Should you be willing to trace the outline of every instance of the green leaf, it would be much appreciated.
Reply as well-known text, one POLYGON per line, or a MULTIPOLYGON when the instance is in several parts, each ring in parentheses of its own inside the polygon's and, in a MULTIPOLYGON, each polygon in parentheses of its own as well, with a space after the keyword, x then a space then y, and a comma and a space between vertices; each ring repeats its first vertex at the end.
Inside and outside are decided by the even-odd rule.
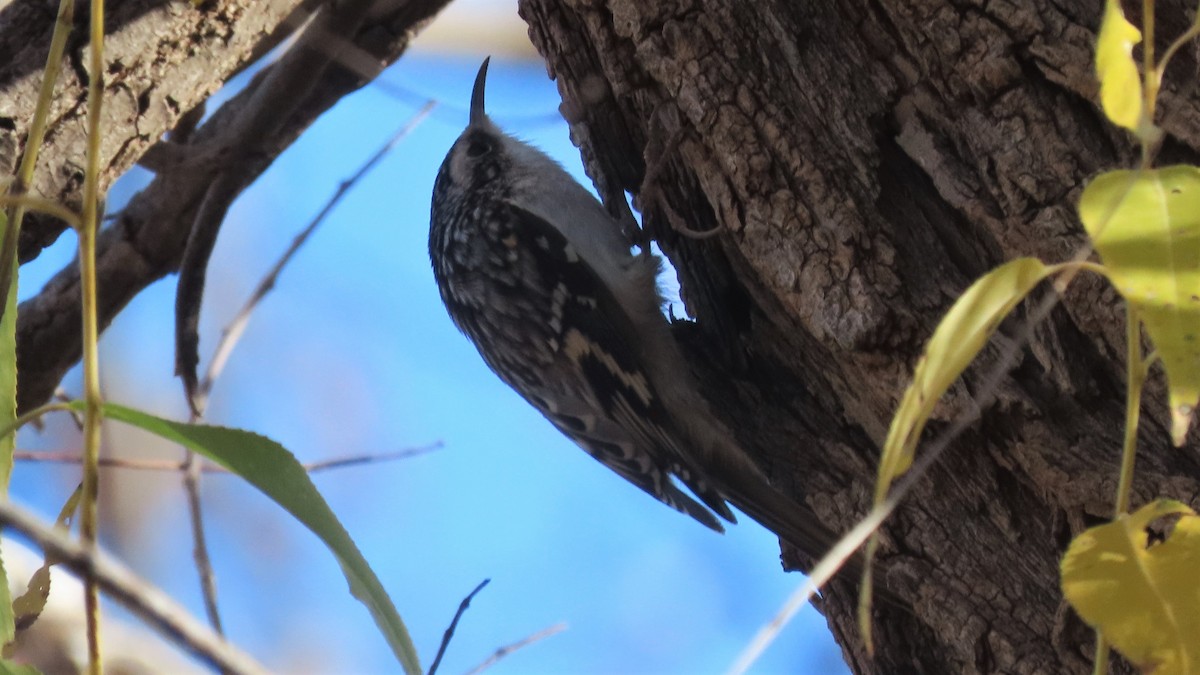
MULTIPOLYGON (((11 270, 3 317, 0 317, 0 428, 13 428, 13 432, 0 438, 0 498, 6 498, 14 461, 16 409, 16 365, 15 342, 17 280, 16 247, 8 253, 9 266, 0 265, 11 270)), ((15 621, 7 577, 2 561, 0 561, 0 645, 7 645, 15 638, 15 621)), ((0 210, 0 230, 8 231, 9 227, 7 216, 0 210)))
MULTIPOLYGON (((105 417, 133 425, 191 449, 243 478, 263 492, 316 534, 337 558, 348 581, 352 595, 365 604, 407 674, 420 675, 422 671, 417 654, 406 628, 381 583, 295 457, 276 442, 252 432, 236 429, 171 421, 119 405, 108 403, 104 405, 105 417)), ((82 402, 73 402, 72 407, 82 411, 82 402)))
MULTIPOLYGON (((17 314, 17 292, 18 270, 16 263, 16 249, 10 252, 12 276, 3 315, 0 319, 0 429, 13 428, 16 420, 16 346, 15 333, 17 314)), ((15 432, 0 439, 0 496, 7 495, 8 488, 14 462, 15 436, 15 432)), ((7 217, 0 211, 0 229, 7 224, 7 217)))
POLYGON ((1098 630, 1108 642, 1143 672, 1159 675, 1182 675, 1200 672, 1200 586, 1195 573, 1200 566, 1200 518, 1184 504, 1169 500, 1159 500, 1143 507, 1133 514, 1123 515, 1113 522, 1086 530, 1072 542, 1061 564, 1062 586, 1065 596, 1083 620, 1098 630), (1169 537, 1161 543, 1149 546, 1145 527, 1161 517, 1181 515, 1169 537))
POLYGON ((940 398, 986 344, 1002 320, 1052 270, 1035 258, 1021 258, 1009 262, 981 277, 959 297, 936 329, 914 371, 913 381, 906 392, 891 423, 881 459, 876 494, 876 504, 883 500, 892 481, 911 466, 916 446, 925 425, 940 398))
POLYGON ((1137 66, 1132 55, 1132 47, 1141 41, 1141 32, 1125 18, 1118 0, 1106 0, 1104 15, 1098 37, 1096 51, 1096 66, 1100 87, 1101 104, 1105 113, 1114 124, 1137 132, 1142 118, 1142 86, 1137 66))
POLYGON ((5 659, 0 659, 0 675, 41 675, 40 671, 33 666, 24 664, 17 664, 5 659))
POLYGON ((0 641, 6 647, 15 639, 16 628, 13 609, 6 568, 0 559, 0 641))
POLYGON ((1117 171, 1101 174, 1084 189, 1079 206, 1080 217, 1120 294, 1137 309, 1166 371, 1172 419, 1172 438, 1177 446, 1183 443, 1200 395, 1200 169, 1192 166, 1175 166, 1155 170, 1117 171))

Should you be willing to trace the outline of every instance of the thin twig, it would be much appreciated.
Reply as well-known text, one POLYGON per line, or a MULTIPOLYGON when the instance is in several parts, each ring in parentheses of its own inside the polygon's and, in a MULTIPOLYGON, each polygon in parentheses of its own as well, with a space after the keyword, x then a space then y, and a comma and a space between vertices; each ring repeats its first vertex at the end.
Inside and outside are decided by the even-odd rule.
POLYGON ((485 660, 467 672, 466 675, 476 675, 495 664, 502 658, 515 651, 558 633, 566 630, 568 624, 558 623, 511 644, 499 648, 485 660))
POLYGON ((245 330, 251 315, 257 306, 274 287, 282 271, 347 192, 389 152, 427 117, 438 103, 430 99, 406 122, 349 178, 342 181, 336 191, 309 224, 295 236, 291 244, 265 276, 223 332, 203 379, 198 385, 195 396, 197 408, 203 413, 210 392, 215 381, 222 371, 231 353, 245 330))
MULTIPOLYGON (((148 187, 132 198, 123 210, 123 216, 102 232, 98 240, 100 287, 103 293, 100 323, 107 326, 114 314, 147 285, 175 270, 186 236, 180 223, 191 223, 201 198, 218 171, 239 170, 247 186, 264 171, 282 148, 289 146, 318 115, 367 82, 338 68, 327 72, 298 110, 278 130, 250 137, 256 151, 235 167, 226 162, 201 163, 177 162, 158 173, 148 187)), ((60 317, 79 314, 78 270, 70 264, 40 294, 22 303, 18 319, 18 359, 22 380, 17 394, 21 413, 47 400, 66 372, 79 361, 80 341, 79 330, 63 331, 60 317)), ((255 96, 265 83, 267 73, 280 69, 291 56, 287 56, 257 72, 248 85, 222 106, 194 134, 187 148, 198 146, 212 149, 207 155, 222 156, 233 148, 246 147, 243 118, 257 115, 261 107, 275 115, 281 101, 297 90, 291 86, 272 96, 255 96)), ((441 8, 447 0, 413 0, 401 3, 372 4, 368 22, 355 32, 346 32, 347 37, 371 54, 380 70, 391 63, 405 50, 414 28, 441 8), (381 30, 396 39, 378 40, 381 30)), ((312 69, 298 68, 300 78, 315 78, 312 69)))
POLYGON ((189 520, 193 543, 193 559, 199 579, 205 612, 211 626, 216 633, 224 638, 224 633, 218 605, 215 574, 208 548, 204 525, 200 489, 200 480, 202 465, 197 459, 195 454, 185 449, 182 469, 184 489, 188 506, 189 520))
MULTIPOLYGON (((84 427, 82 414, 76 410, 67 408, 67 411, 74 422, 78 431, 82 432, 84 427)), ((53 400, 62 403, 71 403, 73 399, 69 396, 65 390, 60 387, 55 390, 53 400)))
MULTIPOLYGON (((185 301, 176 308, 177 320, 190 325, 191 330, 177 329, 177 338, 182 337, 183 343, 177 343, 177 365, 177 371, 184 379, 186 396, 191 410, 191 422, 197 422, 202 417, 212 388, 245 330, 251 315, 257 306, 275 285, 281 272, 346 193, 425 118, 436 104, 430 100, 384 144, 351 178, 344 180, 320 212, 293 240, 290 246, 266 275, 223 333, 202 380, 195 382, 197 335, 195 328, 207 259, 224 211, 207 215, 208 209, 200 208, 192 237, 204 243, 198 256, 200 263, 183 267, 192 271, 187 277, 181 272, 181 290, 185 279, 196 281, 189 292, 180 291, 176 298, 185 301), (197 238, 197 232, 203 232, 211 236, 197 238)), ((223 634, 218 608, 215 577, 205 538, 200 495, 201 465, 192 453, 184 449, 185 455, 181 466, 193 538, 193 555, 199 577, 207 615, 215 630, 223 634)), ((211 190, 203 203, 228 206, 233 197, 221 192, 214 201, 211 190)), ((330 460, 330 466, 374 461, 367 456, 353 460, 330 460)), ((193 251, 191 239, 186 250, 193 251)), ((237 182, 230 179, 230 188, 237 182)))
MULTIPOLYGON (((639 193, 634 200, 635 207, 644 214, 651 208, 658 207, 663 211, 672 229, 678 233, 690 239, 701 240, 713 237, 724 231, 724 227, 719 224, 707 230, 701 231, 691 228, 665 198, 660 185, 660 178, 669 164, 671 155, 678 151, 685 129, 680 125, 655 152, 648 143, 645 152, 647 166, 639 193)), ((666 124, 659 119, 660 124, 666 124)))
MULTIPOLYGON (((1029 315, 1017 337, 1008 343, 995 364, 983 379, 978 397, 972 399, 974 403, 933 441, 902 477, 894 483, 888 497, 875 507, 826 554, 811 571, 809 577, 789 598, 774 618, 761 629, 738 657, 728 672, 735 675, 746 672, 801 607, 810 600, 823 585, 828 582, 850 556, 872 536, 956 439, 981 417, 984 409, 994 401, 1001 382, 1016 364, 1018 353, 1032 342, 1034 329, 1043 322, 1058 304, 1074 277, 1083 270, 1104 274, 1103 268, 1087 262, 1094 249, 1089 241, 1076 250, 1069 262, 1057 266, 1065 271, 1052 280, 1053 293, 1048 294, 1029 315)), ((872 538, 867 557, 872 557, 878 540, 872 538)), ((1141 169, 1130 178, 1126 194, 1139 174, 1141 169)), ((1099 229, 1106 227, 1111 212, 1099 229)), ((869 595, 871 586, 868 582, 865 589, 869 595)))
POLYGON ((0 500, 0 525, 22 533, 45 553, 70 569, 79 577, 92 579, 110 597, 138 616, 144 621, 212 666, 232 673, 265 674, 266 670, 253 659, 217 636, 164 593, 136 575, 116 559, 92 546, 75 541, 43 523, 33 514, 10 501, 0 500))
POLYGON ((343 468, 359 465, 404 459, 428 453, 442 448, 443 444, 440 440, 430 445, 372 455, 367 454, 334 458, 312 462, 303 465, 306 471, 312 473, 343 468))
MULTIPOLYGON (((181 263, 176 298, 176 374, 182 378, 191 422, 196 423, 204 412, 196 403, 196 370, 199 344, 198 323, 208 261, 229 205, 241 190, 237 174, 227 172, 219 175, 206 192, 193 224, 181 263)), ((217 600, 216 582, 204 528, 201 497, 199 464, 189 450, 183 449, 182 481, 187 502, 194 561, 199 579, 205 612, 214 631, 224 636, 217 600)))
MULTIPOLYGON (((811 571, 809 578, 794 591, 777 614, 756 635, 741 653, 727 672, 731 675, 739 675, 746 672, 774 640, 782 629, 795 615, 839 570, 842 563, 871 537, 957 438, 982 417, 983 410, 994 401, 1002 381, 1017 363, 1017 356, 1032 340, 1034 329, 1043 322, 1058 304, 1062 295, 1081 267, 1064 267, 1066 271, 1052 282, 1053 290, 1030 313, 1018 335, 1002 349, 998 360, 982 380, 979 396, 973 399, 974 404, 952 421, 949 427, 929 443, 907 472, 895 482, 886 499, 875 507, 826 554, 811 571)), ((1084 262, 1093 252, 1091 245, 1084 245, 1072 257, 1072 262, 1084 262)))
POLYGON ((452 638, 458 622, 465 611, 469 606, 471 601, 490 581, 490 579, 485 579, 462 600, 449 626, 446 630, 436 655, 428 671, 427 675, 435 675, 438 668, 449 643, 452 638))
MULTIPOLYGON (((332 43, 332 38, 354 35, 372 13, 373 3, 369 0, 351 0, 336 7, 325 6, 306 22, 304 29, 287 51, 262 78, 253 92, 254 113, 240 119, 237 128, 233 129, 240 144, 226 149, 232 154, 224 160, 236 164, 257 152, 262 140, 282 128, 312 94, 325 73, 352 41, 332 43)), ((241 170, 220 173, 204 198, 204 214, 198 213, 191 232, 180 269, 180 286, 177 290, 176 345, 176 372, 183 378, 188 402, 199 417, 204 409, 198 402, 198 380, 195 367, 198 361, 195 318, 198 314, 208 254, 225 211, 244 185, 241 170)))
POLYGON ((21 415, 10 425, 0 428, 0 437, 6 437, 26 425, 39 420, 43 416, 48 413, 63 410, 70 410, 69 403, 53 402, 55 403, 47 403, 21 415))
MULTIPOLYGON (((354 455, 334 458, 303 464, 303 467, 309 474, 361 465, 393 461, 417 456, 443 448, 441 441, 429 445, 383 453, 354 455)), ((138 460, 115 457, 100 457, 101 467, 141 470, 178 472, 185 468, 184 461, 142 459, 138 460)), ((17 450, 14 455, 15 459, 22 461, 67 464, 79 464, 81 459, 77 451, 56 452, 17 450)), ((199 463, 200 469, 203 473, 214 474, 227 474, 231 473, 228 469, 211 463, 199 463)))
POLYGON ((822 585, 838 571, 842 563, 880 527, 891 511, 888 507, 889 501, 874 509, 842 538, 834 547, 811 571, 809 576, 790 596, 772 619, 760 629, 739 655, 728 671, 728 675, 739 675, 746 673, 801 608, 810 601, 822 585))

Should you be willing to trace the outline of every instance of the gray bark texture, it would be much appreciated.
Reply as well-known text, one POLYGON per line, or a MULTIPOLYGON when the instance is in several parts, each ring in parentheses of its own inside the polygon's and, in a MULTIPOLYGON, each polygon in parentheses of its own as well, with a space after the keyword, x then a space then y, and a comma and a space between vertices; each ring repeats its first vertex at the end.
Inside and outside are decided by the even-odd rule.
MULTIPOLYGON (((108 224, 98 239, 99 317, 102 328, 139 292, 154 281, 177 270, 198 215, 221 217, 231 201, 326 109, 373 78, 404 52, 412 37, 448 0, 351 0, 246 2, 226 0, 201 3, 120 0, 107 4, 106 85, 102 190, 137 161, 155 172, 155 179, 108 224), (297 44, 278 60, 259 71, 249 85, 195 129, 203 101, 225 81, 299 29, 315 15, 297 44)), ((46 401, 65 373, 81 358, 79 276, 74 264, 63 269, 38 295, 20 304, 18 324, 18 408, 24 412, 46 401)), ((19 0, 0 6, 0 55, 13 54, 11 62, 1 57, 0 96, 0 157, 11 175, 28 132, 54 18, 54 6, 19 0)), ((68 60, 60 79, 55 108, 32 192, 77 208, 81 198, 85 132, 86 72, 77 64, 85 61, 87 18, 77 14, 68 60)), ((21 260, 31 260, 66 228, 60 221, 30 216, 21 234, 21 260)))
MULTIPOLYGON (((1092 51, 1103 8, 1098 0, 978 2, 819 0, 800 2, 717 0, 520 0, 520 11, 564 98, 563 110, 598 189, 616 212, 629 192, 641 198, 646 226, 674 262, 693 324, 677 324, 707 385, 706 395, 779 486, 805 501, 833 527, 846 530, 868 510, 879 449, 922 346, 953 299, 983 272, 1018 255, 1065 261, 1086 242, 1073 208, 1087 179, 1105 169, 1133 166, 1137 148, 1106 122, 1097 105, 1092 51), (711 239, 682 236, 670 213, 692 230, 721 229, 711 239)), ((819 605, 857 673, 1090 673, 1095 638, 1062 600, 1057 563, 1073 535, 1112 516, 1122 434, 1124 395, 1124 313, 1112 289, 1095 278, 1079 277, 1047 318, 1027 330, 1030 308, 1021 308, 938 409, 925 438, 932 439, 954 419, 983 408, 887 526, 877 574, 903 602, 876 608, 876 656, 865 654, 854 623, 855 588, 838 579, 819 605), (1004 348, 1028 332, 1032 338, 998 386, 985 385, 1004 348)), ((1160 373, 1145 397, 1134 506, 1163 495, 1200 506, 1200 465, 1194 440, 1177 450, 1169 442, 1160 373)), ((1195 53, 1190 48, 1170 70, 1160 120, 1168 134, 1158 163, 1195 162, 1200 140, 1195 53)), ((1159 2, 1160 50, 1192 21, 1190 9, 1159 2)), ((785 564, 803 568, 817 552, 785 551, 785 564)))

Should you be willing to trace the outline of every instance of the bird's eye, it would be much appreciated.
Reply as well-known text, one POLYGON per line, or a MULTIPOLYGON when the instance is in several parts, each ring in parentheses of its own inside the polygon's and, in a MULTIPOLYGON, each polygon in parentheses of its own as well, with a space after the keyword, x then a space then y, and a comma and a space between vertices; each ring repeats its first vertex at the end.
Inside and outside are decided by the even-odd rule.
POLYGON ((468 156, 472 158, 478 158, 491 151, 492 147, 492 142, 488 139, 480 136, 476 136, 469 139, 466 151, 468 156))

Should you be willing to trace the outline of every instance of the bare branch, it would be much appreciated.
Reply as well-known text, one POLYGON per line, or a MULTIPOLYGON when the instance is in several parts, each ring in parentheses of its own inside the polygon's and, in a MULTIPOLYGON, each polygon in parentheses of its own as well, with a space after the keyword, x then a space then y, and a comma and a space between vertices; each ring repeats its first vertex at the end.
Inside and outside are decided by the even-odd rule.
POLYGON ((435 451, 444 447, 441 440, 426 446, 372 455, 361 455, 336 458, 309 463, 303 465, 306 471, 313 473, 366 464, 372 464, 409 458, 435 451))
POLYGON ((90 550, 66 535, 43 523, 31 513, 11 502, 0 500, 0 525, 18 531, 27 537, 50 557, 59 561, 81 578, 93 578, 104 592, 157 630, 207 663, 231 673, 266 674, 266 670, 252 658, 226 642, 190 615, 166 594, 139 577, 111 556, 98 550, 90 550))
MULTIPOLYGON (((77 411, 68 409, 67 411, 71 417, 78 431, 83 431, 83 418, 81 413, 77 411)), ((57 388, 54 393, 54 401, 65 403, 70 403, 73 399, 67 395, 66 391, 61 388, 57 388)), ((40 420, 35 421, 40 425, 40 420)))
MULTIPOLYGON (((235 194, 224 194, 214 187, 207 193, 185 250, 177 294, 176 315, 176 373, 183 378, 185 393, 194 423, 204 414, 211 389, 244 331, 255 308, 275 285, 281 272, 343 196, 401 140, 425 118, 436 104, 430 100, 349 179, 344 181, 317 216, 294 238, 293 242, 263 279, 230 324, 223 332, 203 379, 197 382, 198 321, 207 262, 220 225, 235 194)), ((194 557, 210 622, 218 633, 222 631, 216 596, 215 577, 207 548, 199 493, 201 470, 195 455, 184 449, 183 472, 194 542, 194 557)), ((326 31, 330 40, 337 37, 326 31)), ((321 24, 315 24, 312 29, 319 30, 321 24)), ((223 181, 219 179, 214 185, 219 186, 223 181)))
MULTIPOLYGON (((259 151, 260 140, 275 135, 305 102, 333 61, 341 52, 354 47, 348 40, 362 27, 374 0, 341 0, 325 5, 306 26, 298 38, 254 89, 248 112, 237 119, 238 124, 228 132, 227 141, 219 146, 226 159, 224 168, 206 191, 191 228, 180 265, 180 276, 176 299, 176 372, 183 380, 188 403, 196 416, 203 415, 195 401, 198 355, 198 321, 208 260, 230 204, 259 173, 247 160, 259 151)), ((199 146, 202 155, 210 149, 199 146)))
POLYGON ((509 654, 567 629, 567 623, 558 623, 511 644, 500 647, 495 652, 482 662, 467 672, 466 675, 476 675, 490 667, 509 654))
MULTIPOLYGON (((339 457, 303 464, 302 467, 310 474, 362 465, 374 464, 405 459, 429 453, 444 447, 442 442, 438 441, 429 445, 375 454, 364 454, 339 457)), ((184 461, 141 459, 136 460, 116 457, 100 457, 100 466, 104 467, 125 469, 178 472, 184 468, 184 461)), ((19 461, 65 464, 79 464, 81 460, 78 451, 49 452, 42 451, 16 450, 13 457, 19 461)), ((229 469, 210 463, 200 463, 200 469, 203 473, 216 474, 229 474, 229 469)))
POLYGON ((175 374, 182 379, 186 401, 194 417, 202 417, 203 411, 196 402, 199 336, 198 327, 208 263, 229 207, 246 186, 239 172, 232 170, 218 176, 206 191, 191 228, 181 261, 176 293, 175 316, 175 374))
POLYGON ((200 583, 205 612, 211 626, 218 635, 225 636, 219 610, 215 575, 207 545, 200 492, 200 477, 203 465, 196 460, 195 454, 185 450, 182 469, 184 490, 187 500, 190 526, 193 542, 193 558, 200 583))
MULTIPOLYGON (((254 56, 257 44, 266 41, 292 12, 313 0, 267 0, 242 6, 223 2, 200 7, 178 7, 155 0, 129 0, 113 4, 106 13, 105 53, 110 63, 121 63, 121 76, 108 83, 105 92, 108 114, 101 157, 100 189, 102 193, 184 114, 198 104, 254 56)), ((53 13, 42 7, 5 5, 5 35, 10 36, 0 74, 0 114, 14 125, 0 131, 0 147, 24 148, 48 49, 53 13)), ((36 173, 29 191, 74 210, 82 203, 77 170, 86 137, 82 102, 88 81, 82 67, 74 58, 65 58, 59 68, 55 99, 40 162, 51 169, 36 173)), ((23 262, 33 258, 62 232, 63 222, 51 217, 31 213, 21 234, 20 257, 23 262)))
POLYGON ((446 630, 436 655, 428 671, 427 675, 435 675, 448 645, 452 638, 458 622, 461 617, 469 606, 470 602, 490 581, 490 579, 485 579, 472 591, 463 599, 449 626, 446 630))
MULTIPOLYGON (((220 108, 191 138, 187 149, 202 147, 209 150, 198 157, 193 149, 184 154, 190 161, 161 161, 155 181, 130 201, 113 224, 102 233, 98 241, 100 321, 102 328, 142 289, 176 269, 185 246, 188 232, 206 188, 224 168, 221 153, 214 149, 234 147, 237 131, 261 103, 254 94, 278 62, 261 70, 246 88, 220 108)), ((79 313, 78 274, 73 265, 64 268, 38 295, 20 304, 18 323, 19 409, 27 410, 48 399, 63 375, 79 360, 81 347, 75 318, 79 313)), ((315 119, 344 96, 369 81, 369 77, 340 67, 328 69, 315 83, 310 94, 280 128, 258 140, 255 154, 245 159, 243 173, 247 186, 315 119)), ((445 4, 446 0, 396 0, 379 4, 365 23, 348 40, 376 61, 375 74, 402 54, 417 28, 445 4)))
POLYGON ((193 398, 197 409, 203 412, 206 406, 208 396, 234 348, 247 327, 251 315, 257 306, 274 287, 282 271, 347 192, 402 140, 425 119, 436 106, 436 101, 427 102, 407 121, 349 178, 341 182, 336 191, 309 224, 294 237, 292 243, 262 280, 223 332, 204 377, 200 382, 193 398))

